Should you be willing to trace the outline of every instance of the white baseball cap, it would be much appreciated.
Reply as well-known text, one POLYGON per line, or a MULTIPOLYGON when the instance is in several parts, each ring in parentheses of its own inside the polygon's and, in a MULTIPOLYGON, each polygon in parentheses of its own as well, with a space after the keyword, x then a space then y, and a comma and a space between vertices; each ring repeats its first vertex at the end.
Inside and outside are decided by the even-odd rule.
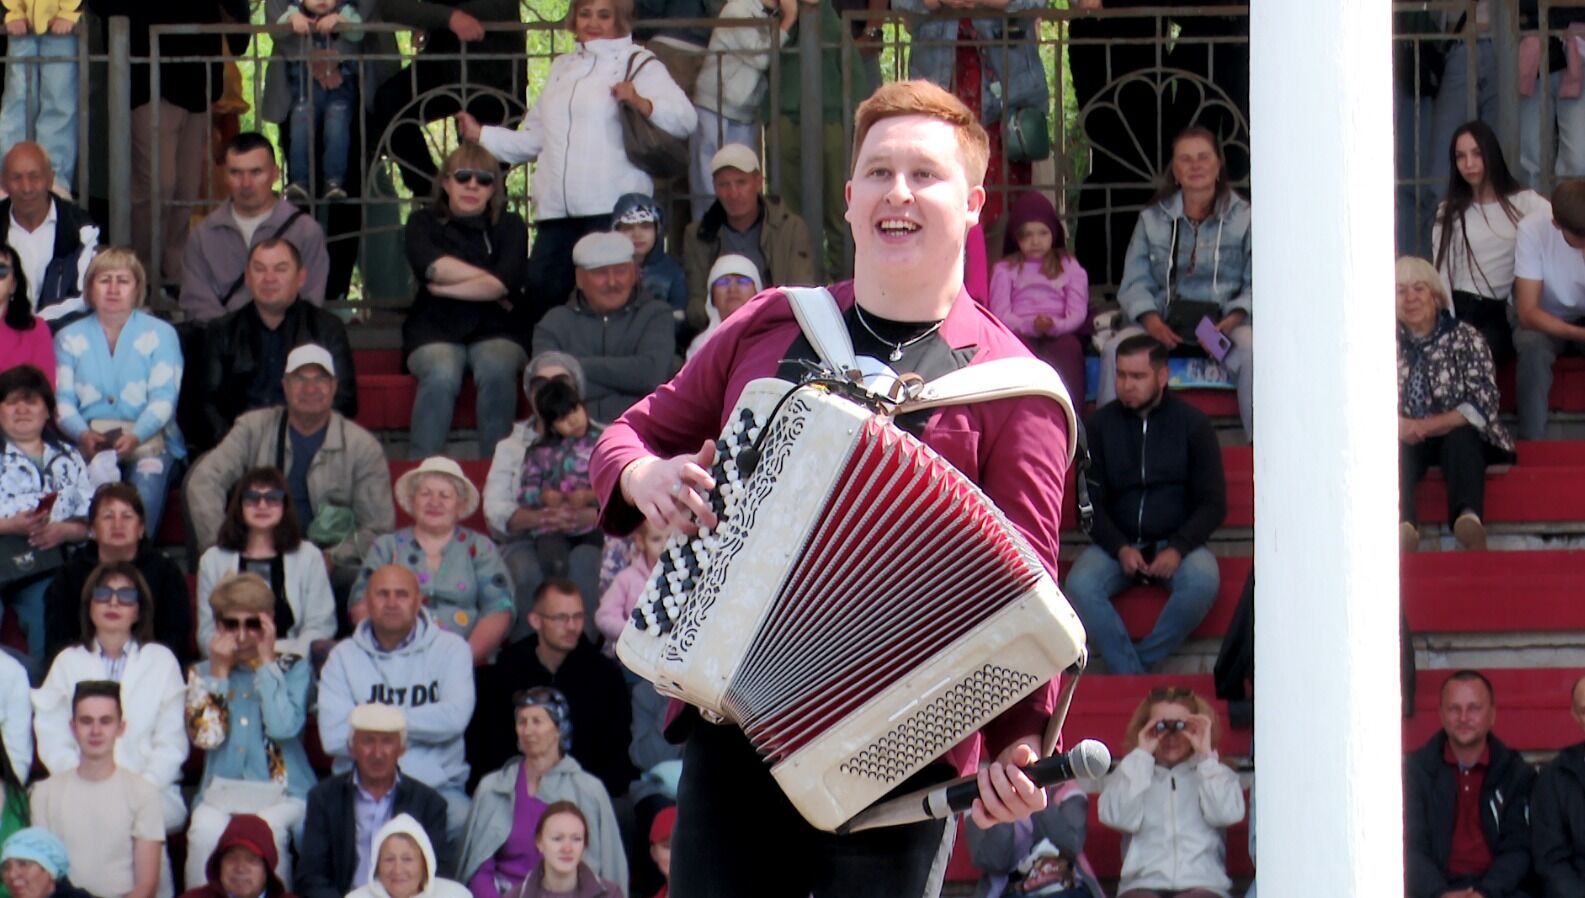
POLYGON ((738 143, 732 143, 724 146, 715 153, 711 160, 710 169, 712 175, 723 168, 734 168, 749 174, 759 170, 759 161, 754 151, 748 146, 738 143))
POLYGON ((332 377, 336 375, 333 359, 329 352, 323 347, 316 344, 309 343, 298 346, 289 353, 285 367, 285 373, 289 374, 307 365, 317 365, 321 367, 332 377))

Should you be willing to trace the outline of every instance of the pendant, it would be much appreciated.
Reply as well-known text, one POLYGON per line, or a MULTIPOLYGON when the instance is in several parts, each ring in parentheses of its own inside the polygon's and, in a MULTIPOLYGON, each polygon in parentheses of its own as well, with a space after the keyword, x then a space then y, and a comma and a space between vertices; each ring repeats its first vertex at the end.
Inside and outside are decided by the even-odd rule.
POLYGON ((903 356, 902 347, 897 344, 892 351, 889 356, 890 361, 895 362, 900 360, 903 356))

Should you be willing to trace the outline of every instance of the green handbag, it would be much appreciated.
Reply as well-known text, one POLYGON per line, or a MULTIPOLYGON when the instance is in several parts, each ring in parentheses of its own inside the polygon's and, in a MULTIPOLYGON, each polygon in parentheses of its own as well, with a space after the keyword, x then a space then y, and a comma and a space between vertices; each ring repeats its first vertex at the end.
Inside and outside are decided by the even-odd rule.
POLYGON ((1051 154, 1050 137, 1044 110, 1036 107, 1024 107, 1010 111, 1006 119, 1004 137, 1004 155, 1009 163, 1025 164, 1046 160, 1051 154))

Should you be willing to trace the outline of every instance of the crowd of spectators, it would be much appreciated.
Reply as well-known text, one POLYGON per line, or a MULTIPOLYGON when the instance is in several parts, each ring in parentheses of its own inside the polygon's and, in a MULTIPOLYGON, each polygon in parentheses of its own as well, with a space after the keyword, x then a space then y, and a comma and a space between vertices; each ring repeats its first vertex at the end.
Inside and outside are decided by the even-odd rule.
MULTIPOLYGON (((197 199, 220 63, 180 62, 161 72, 161 97, 134 78, 135 247, 102 246, 94 217, 70 198, 78 165, 76 35, 82 12, 132 16, 135 57, 153 25, 246 21, 241 1, 6 0, 9 61, 0 124, 0 586, 21 641, 0 659, 0 882, 18 898, 164 898, 184 882, 192 898, 511 898, 664 894, 681 752, 664 739, 666 700, 615 661, 613 646, 670 534, 647 527, 627 541, 603 536, 588 463, 604 427, 659 386, 762 288, 814 282, 819 261, 836 271, 843 224, 842 91, 874 88, 873 59, 843 60, 837 6, 824 2, 572 0, 566 21, 576 48, 554 59, 538 97, 525 99, 515 0, 268 0, 267 21, 287 25, 269 63, 261 117, 283 124, 280 148, 256 131, 230 136, 219 159, 225 197, 193 223, 178 209, 197 199), (393 482, 382 442, 359 423, 353 340, 340 315, 323 205, 359 197, 379 138, 416 200, 402 233, 415 290, 401 328, 401 358, 417 382, 407 448, 417 464, 393 482), (767 67, 804 26, 822 30, 825 97, 804 99, 790 76, 771 97, 767 67), (814 231, 800 211, 800 116, 823 117, 825 218, 814 231), (624 150, 625 116, 688 144, 685 170, 652 172, 624 150), (390 36, 359 24, 410 24, 428 36, 406 70, 358 60, 390 36), (194 582, 150 540, 167 514, 184 518, 194 582), (178 279, 179 326, 152 313, 146 263, 178 279), (638 18, 766 18, 768 26, 634 30, 638 18), (452 421, 467 376, 477 392, 476 448, 460 443, 452 421), (451 116, 462 142, 437 158, 417 124, 451 116), (507 171, 533 162, 530 214, 508 207, 507 171), (767 194, 762 134, 781 150, 784 196, 767 194), (491 459, 482 490, 451 455, 491 459)), ((1095 408, 1087 421, 1094 522, 1064 586, 1108 672, 1148 674, 1184 643, 1215 602, 1221 575, 1208 543, 1228 511, 1222 456, 1212 420, 1168 389, 1175 359, 1212 359, 1236 391, 1244 438, 1253 438, 1253 218, 1219 121, 1172 114, 1151 126, 1167 164, 1117 256, 1116 320, 1097 325, 1091 298, 1113 266, 1034 183, 1017 128, 1052 96, 1031 35, 999 15, 1038 5, 1015 0, 975 14, 919 20, 908 74, 947 85, 989 127, 992 153, 981 229, 1000 238, 975 297, 1095 408), (1134 642, 1111 600, 1135 583, 1161 584, 1169 594, 1148 636, 1134 642)), ((1489 41, 1483 37, 1438 57, 1434 213, 1398 230, 1404 248, 1429 233, 1430 258, 1400 257, 1396 273, 1402 549, 1421 547, 1414 488, 1431 466, 1445 471, 1450 528, 1463 547, 1485 549, 1484 472, 1517 456, 1499 409, 1497 366, 1516 363, 1519 439, 1544 438, 1554 360, 1585 345, 1585 180, 1564 180, 1545 198, 1510 172, 1492 128, 1458 114, 1471 77, 1488 118, 1489 41)), ((1495 698, 1484 676, 1460 670, 1442 687, 1443 732, 1405 762, 1409 894, 1573 895, 1585 857, 1585 747, 1567 748, 1539 775, 1491 734, 1495 698)), ((1216 710, 1188 689, 1161 688, 1141 701, 1115 771, 1091 788, 1103 824, 1127 835, 1119 898, 1229 896, 1224 832, 1246 813, 1236 774, 1218 758, 1216 710)), ((984 895, 1100 896, 1101 886, 1084 855, 1089 796, 1069 784, 1032 820, 967 833, 984 895)), ((174 36, 161 50, 196 57, 242 51, 234 34, 174 36)), ((1585 120, 1585 104, 1556 103, 1561 151, 1585 120)), ((950 0, 897 0, 910 13, 970 8, 950 0)), ((1537 178, 1537 147, 1525 144, 1520 173, 1537 178)), ((1560 151, 1558 175, 1585 175, 1560 151)), ((1585 681, 1572 702, 1585 723, 1585 681)))

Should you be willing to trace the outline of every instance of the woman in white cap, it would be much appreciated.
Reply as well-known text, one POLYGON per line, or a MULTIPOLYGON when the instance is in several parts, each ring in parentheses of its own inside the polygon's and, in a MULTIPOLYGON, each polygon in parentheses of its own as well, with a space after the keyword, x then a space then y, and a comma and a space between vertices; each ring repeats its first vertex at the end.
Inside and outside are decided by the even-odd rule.
POLYGON ((399 506, 414 519, 413 525, 376 539, 350 595, 349 614, 356 625, 369 614, 362 600, 372 572, 389 563, 412 569, 438 627, 467 639, 477 665, 487 663, 504 640, 515 610, 511 583, 494 541, 459 524, 478 509, 481 495, 454 460, 439 456, 429 458, 397 479, 394 491, 399 506))
POLYGON ((413 212, 405 228, 406 251, 418 288, 402 328, 403 351, 408 369, 418 380, 411 421, 411 458, 424 458, 441 452, 451 428, 454 407, 465 373, 470 372, 477 386, 477 431, 481 455, 487 455, 512 427, 518 373, 528 359, 524 344, 536 321, 524 296, 527 229, 521 217, 506 208, 501 168, 495 157, 476 143, 463 143, 448 156, 435 183, 429 205, 413 212))
POLYGON ((469 891, 461 884, 438 876, 435 852, 426 831, 410 814, 402 813, 391 819, 377 832, 372 844, 375 857, 368 882, 350 893, 346 898, 471 898, 469 891))
POLYGON ((723 321, 745 305, 763 289, 758 269, 753 261, 739 254, 726 254, 717 258, 710 271, 706 288, 708 326, 695 337, 688 349, 687 356, 690 358, 713 337, 723 321))

